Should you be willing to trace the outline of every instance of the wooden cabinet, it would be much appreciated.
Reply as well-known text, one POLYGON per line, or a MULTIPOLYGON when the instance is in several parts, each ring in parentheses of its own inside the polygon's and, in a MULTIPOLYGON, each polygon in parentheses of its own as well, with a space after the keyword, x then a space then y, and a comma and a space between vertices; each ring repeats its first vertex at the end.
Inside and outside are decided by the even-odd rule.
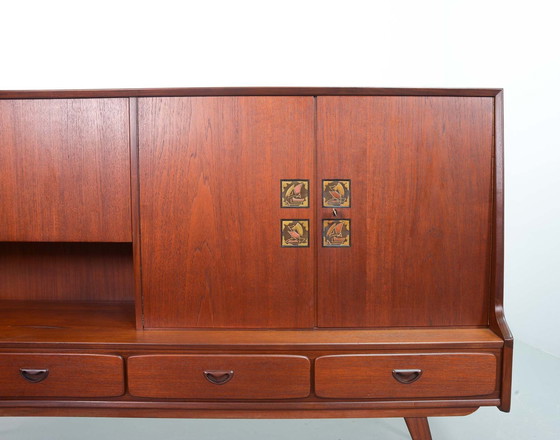
POLYGON ((46 415, 199 417, 405 417, 413 439, 429 439, 428 416, 465 415, 484 405, 509 411, 513 340, 503 316, 503 151, 502 91, 498 90, 374 89, 270 89, 197 89, 30 92, 0 92, 0 415, 46 415))

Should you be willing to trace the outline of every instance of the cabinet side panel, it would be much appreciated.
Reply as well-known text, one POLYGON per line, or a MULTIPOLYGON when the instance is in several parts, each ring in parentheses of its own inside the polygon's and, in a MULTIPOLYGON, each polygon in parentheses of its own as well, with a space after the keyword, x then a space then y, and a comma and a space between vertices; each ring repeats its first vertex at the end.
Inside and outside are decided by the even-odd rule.
MULTIPOLYGON (((318 170, 320 178, 351 179, 351 208, 339 209, 339 217, 351 219, 351 248, 321 248, 318 257, 319 325, 325 327, 488 325, 489 270, 491 254, 490 235, 492 181, 493 121, 493 99, 480 97, 318 97, 318 170)), ((323 218, 332 218, 331 211, 324 209, 323 218)))
POLYGON ((314 241, 312 236, 307 247, 281 248, 281 219, 307 219, 314 225, 313 208, 280 208, 280 179, 313 179, 314 138, 313 97, 225 97, 221 98, 139 98, 139 146, 142 282, 146 328, 227 327, 235 328, 312 327, 314 317, 314 241))
POLYGON ((127 99, 63 99, 59 100, 0 100, 0 241, 83 241, 130 242, 131 238, 128 125, 127 99))
POLYGON ((490 328, 504 340, 504 347, 502 363, 502 384, 500 409, 505 412, 510 412, 511 403, 512 371, 514 340, 504 314, 504 284, 503 280, 504 270, 504 108, 503 93, 501 92, 495 96, 495 119, 494 123, 495 135, 494 182, 494 211, 493 234, 493 269, 491 279, 491 291, 494 297, 490 304, 490 328))

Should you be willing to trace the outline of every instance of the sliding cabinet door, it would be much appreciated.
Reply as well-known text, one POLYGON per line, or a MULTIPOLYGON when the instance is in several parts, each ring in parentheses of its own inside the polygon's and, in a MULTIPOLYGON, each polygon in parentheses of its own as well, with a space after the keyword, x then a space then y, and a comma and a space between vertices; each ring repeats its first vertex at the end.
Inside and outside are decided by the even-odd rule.
POLYGON ((318 251, 318 325, 325 327, 486 325, 490 259, 491 179, 493 144, 493 98, 465 97, 318 97, 318 176, 326 181, 318 194, 323 196, 324 206, 316 223, 318 230, 323 229, 323 244, 318 251))
POLYGON ((194 98, 139 98, 139 157, 141 254, 143 303, 146 328, 226 327, 233 328, 311 328, 314 324, 315 242, 308 230, 316 221, 309 199, 309 184, 314 174, 314 103, 312 97, 198 97, 194 98), (286 206, 282 208, 281 190, 286 206))
POLYGON ((129 119, 128 99, 29 99, 25 100, 0 100, 0 241, 53 242, 131 242, 129 119))

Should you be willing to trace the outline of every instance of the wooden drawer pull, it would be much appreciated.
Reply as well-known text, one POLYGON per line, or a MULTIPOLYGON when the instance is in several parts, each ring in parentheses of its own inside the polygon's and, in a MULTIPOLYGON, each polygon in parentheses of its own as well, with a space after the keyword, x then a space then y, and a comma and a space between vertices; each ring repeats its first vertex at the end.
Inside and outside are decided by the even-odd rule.
POLYGON ((38 383, 44 380, 48 377, 49 373, 49 369, 32 369, 20 368, 20 373, 24 379, 32 383, 38 383))
POLYGON ((416 381, 420 378, 422 374, 422 370, 418 369, 412 369, 408 370, 393 370, 392 373, 393 377, 399 382, 405 384, 410 384, 416 381))
POLYGON ((204 371, 204 375, 207 380, 212 383, 218 385, 222 385, 230 381, 233 377, 235 371, 231 370, 218 371, 204 371))

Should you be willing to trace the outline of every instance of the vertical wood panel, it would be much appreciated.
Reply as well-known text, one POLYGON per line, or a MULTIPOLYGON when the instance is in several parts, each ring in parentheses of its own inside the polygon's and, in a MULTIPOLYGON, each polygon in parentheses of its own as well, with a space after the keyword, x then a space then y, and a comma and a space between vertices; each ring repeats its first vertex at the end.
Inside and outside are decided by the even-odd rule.
POLYGON ((143 311, 142 288, 142 279, 141 275, 142 271, 140 245, 141 247, 140 232, 139 182, 138 133, 138 102, 137 98, 129 98, 129 105, 130 148, 130 174, 131 196, 132 234, 133 262, 136 328, 140 330, 143 329, 143 311))
MULTIPOLYGON (((318 168, 321 178, 352 179, 352 208, 338 210, 341 216, 352 219, 352 248, 319 248, 319 326, 409 326, 484 325, 488 324, 489 267, 490 263, 491 175, 493 143, 493 98, 414 97, 318 97, 318 168)), ((323 217, 330 218, 331 212, 323 209, 323 217)))
POLYGON ((280 179, 312 179, 314 138, 313 98, 226 97, 222 98, 139 98, 140 200, 142 269, 145 324, 147 328, 170 327, 222 327, 243 328, 276 327, 281 328, 313 326, 314 240, 305 248, 281 248, 280 243, 280 219, 308 219, 314 225, 314 210, 310 208, 280 208, 280 179))
POLYGON ((126 242, 131 240, 129 152, 128 139, 128 115, 126 99, 74 99, 70 100, 0 100, 0 241, 91 241, 126 242))

